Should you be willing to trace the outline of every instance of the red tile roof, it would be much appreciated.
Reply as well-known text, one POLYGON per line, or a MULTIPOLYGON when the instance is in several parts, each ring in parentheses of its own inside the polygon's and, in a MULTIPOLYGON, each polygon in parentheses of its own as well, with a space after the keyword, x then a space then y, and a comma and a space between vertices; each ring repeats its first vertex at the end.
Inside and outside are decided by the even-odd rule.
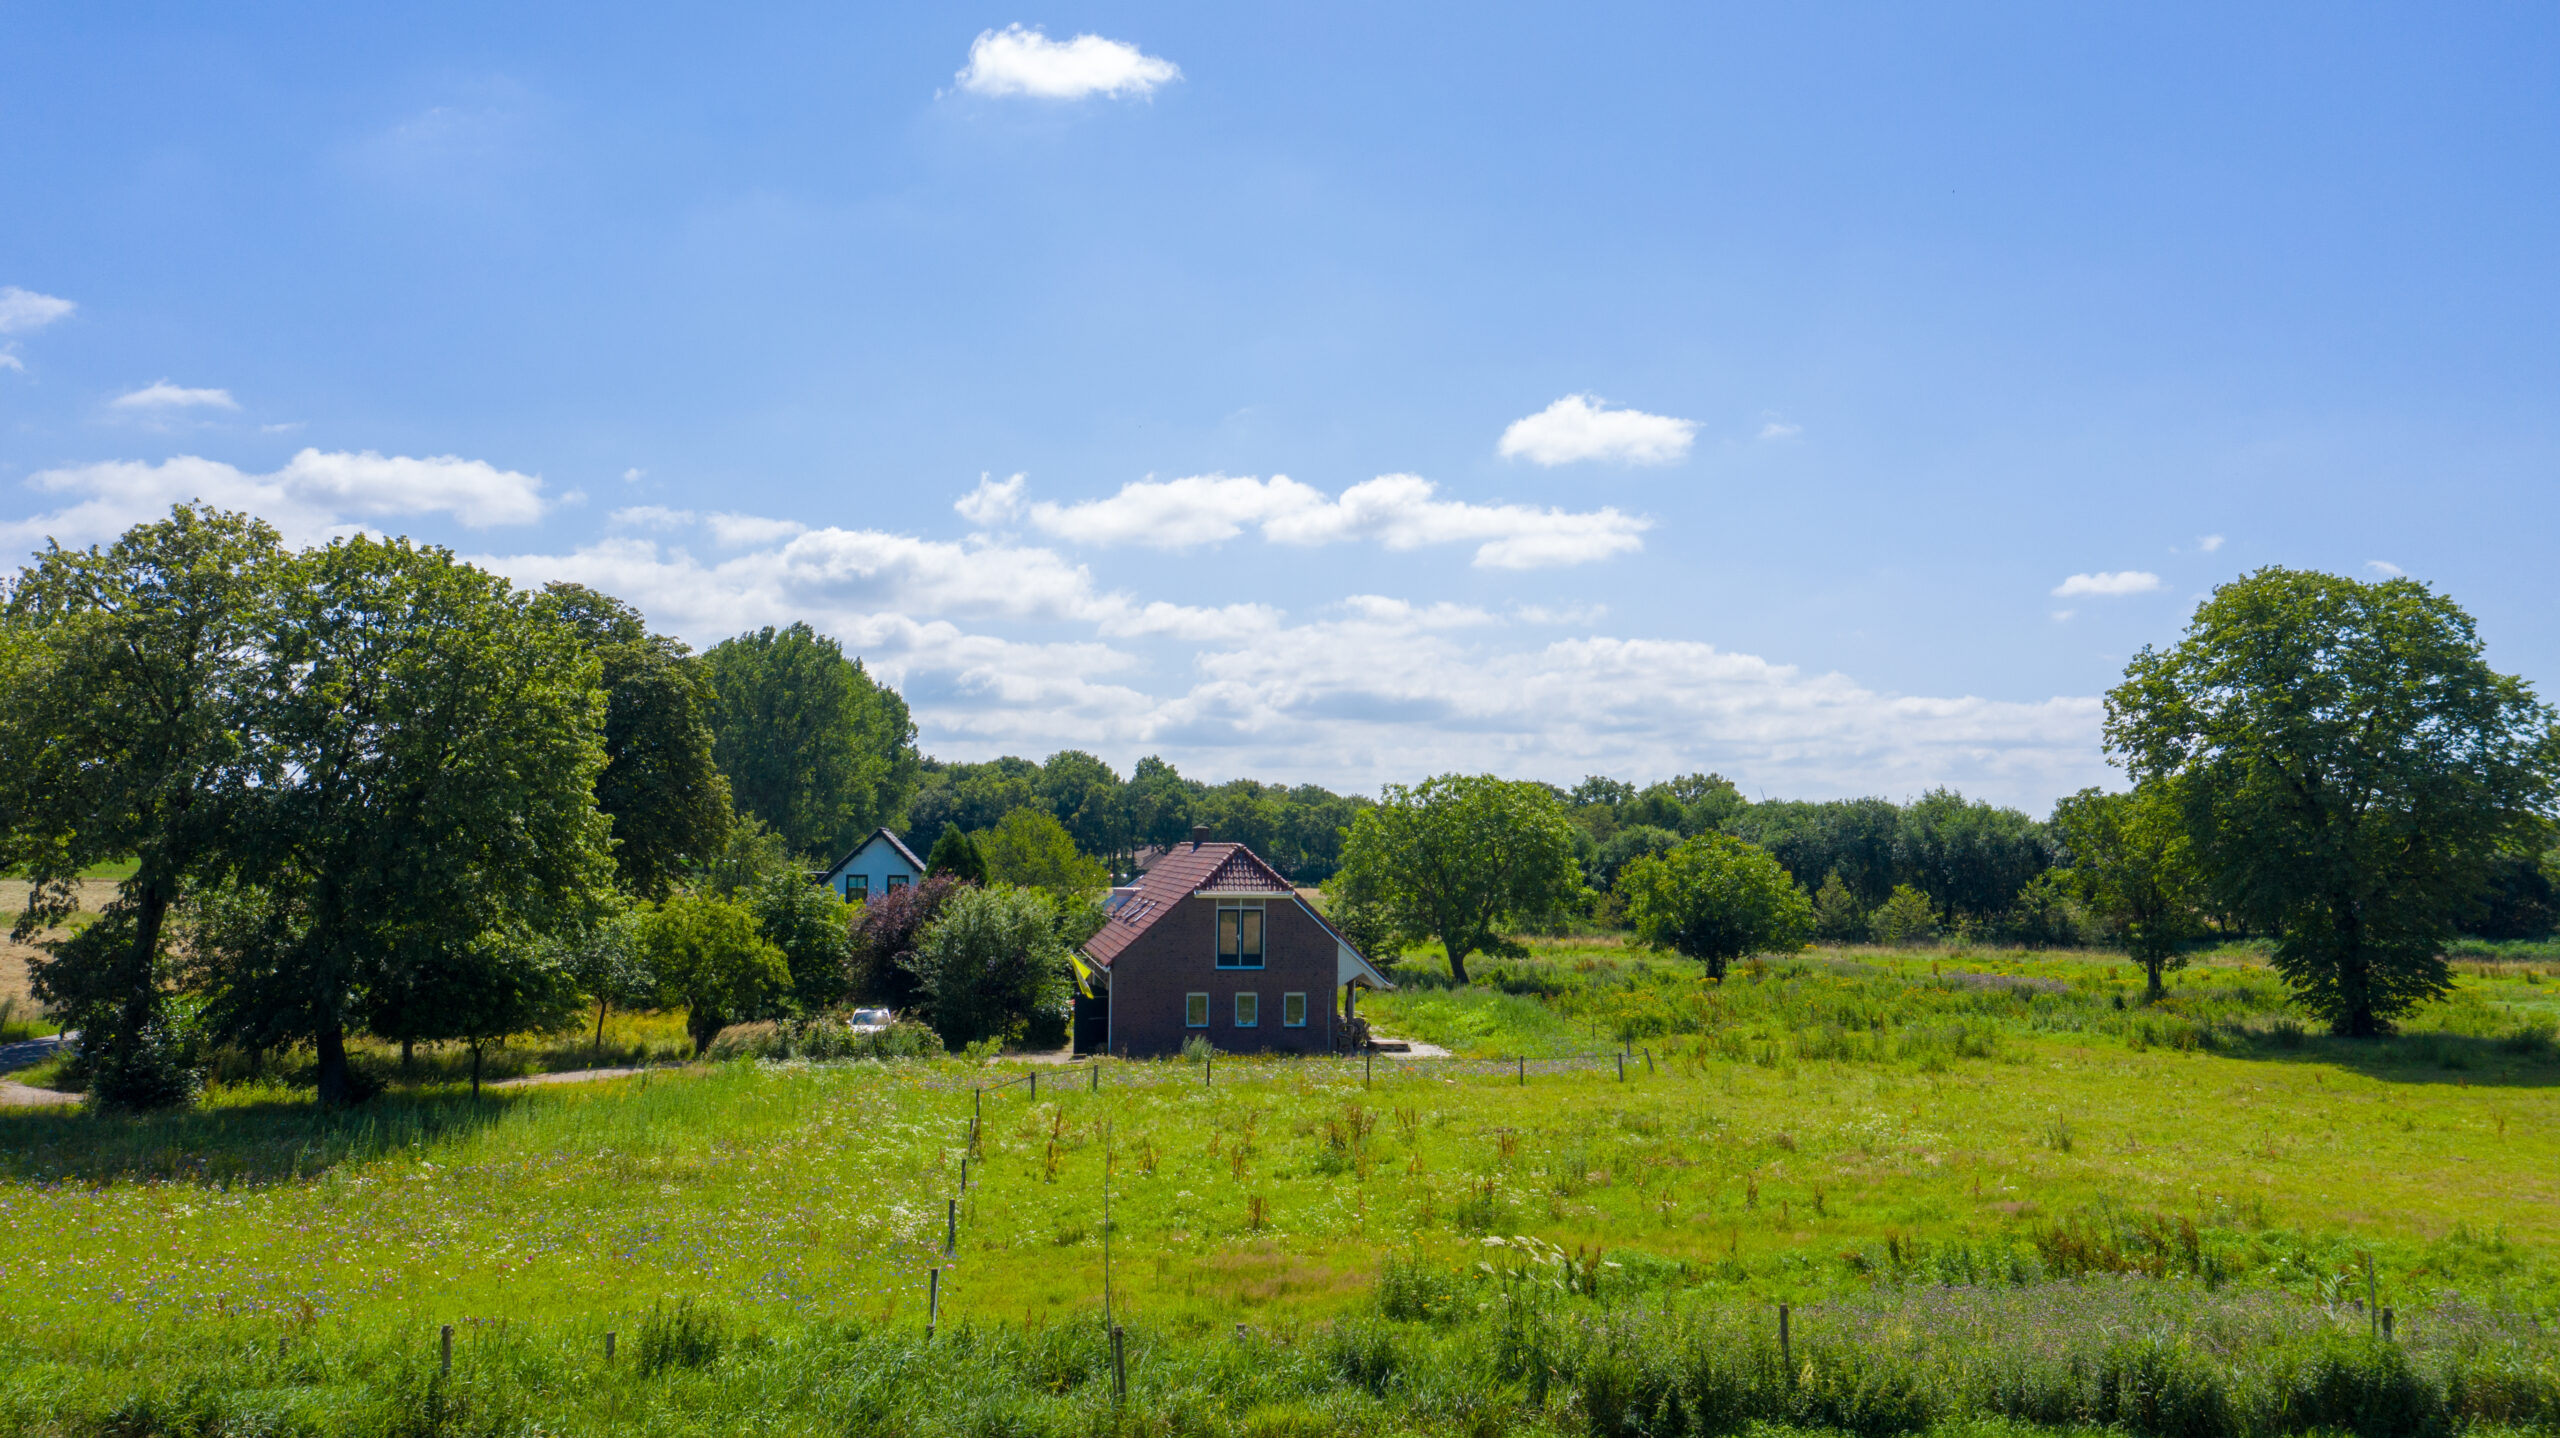
POLYGON ((1186 843, 1161 856, 1132 886, 1134 891, 1115 909, 1099 931, 1081 947, 1085 957, 1107 968, 1115 957, 1186 898, 1196 893, 1245 891, 1287 894, 1295 892, 1285 879, 1246 847, 1236 843, 1204 843, 1195 847, 1186 843))

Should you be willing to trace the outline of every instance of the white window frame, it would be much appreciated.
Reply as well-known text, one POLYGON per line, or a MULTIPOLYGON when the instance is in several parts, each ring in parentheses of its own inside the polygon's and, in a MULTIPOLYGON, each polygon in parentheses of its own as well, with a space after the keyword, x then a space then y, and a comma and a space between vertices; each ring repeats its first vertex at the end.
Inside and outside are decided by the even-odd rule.
POLYGON ((1308 995, 1303 992, 1284 992, 1283 997, 1281 1026, 1288 1028, 1302 1028, 1306 1026, 1308 1014, 1308 995))
POLYGON ((1234 1027, 1242 1029, 1259 1027, 1259 991, 1237 991, 1234 996, 1234 1027))
POLYGON ((1210 1026, 1210 995, 1205 992, 1188 992, 1185 998, 1185 1028, 1204 1029, 1210 1026))
POLYGON ((1257 971, 1264 968, 1268 949, 1269 917, 1265 904, 1259 901, 1222 902, 1218 906, 1213 932, 1213 963, 1217 969, 1231 971, 1257 971), (1240 915, 1251 913, 1257 916, 1254 926, 1256 945, 1248 959, 1242 948, 1243 919, 1236 919, 1239 938, 1237 961, 1230 963, 1225 952, 1224 933, 1230 913, 1240 915))

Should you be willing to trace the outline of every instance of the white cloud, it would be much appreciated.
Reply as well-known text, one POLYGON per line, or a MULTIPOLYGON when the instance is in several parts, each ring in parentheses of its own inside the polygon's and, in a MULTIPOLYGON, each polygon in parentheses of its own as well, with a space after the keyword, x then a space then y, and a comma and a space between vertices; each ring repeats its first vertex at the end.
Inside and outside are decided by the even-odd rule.
POLYGON ((2387 578, 2403 577, 2406 572, 2403 568, 2391 562, 2377 559, 2367 561, 2365 567, 2379 578, 2387 578))
POLYGON ((2065 608, 2051 611, 2050 616, 2056 623, 2068 623, 2076 614, 2076 609, 2065 608))
POLYGON ((1157 751, 1199 776, 1247 774, 1361 790, 1455 768, 1570 781, 1590 771, 1641 777, 1712 768, 1779 795, 1915 794, 1939 782, 2031 808, 2103 778, 2096 699, 2063 697, 2032 702, 1894 695, 1705 644, 1584 634, 1539 643, 1520 625, 1572 621, 1448 602, 1359 593, 1300 623, 1264 606, 1190 607, 1102 591, 1085 568, 1039 546, 825 529, 712 563, 646 538, 609 539, 565 555, 520 555, 483 562, 526 583, 573 578, 635 602, 656 624, 702 644, 760 625, 805 619, 844 642, 907 695, 931 752, 958 758, 1088 747, 1124 767, 1157 751))
MULTIPOLYGON (((1268 479, 1214 475, 1131 482, 1110 498, 1065 505, 1044 501, 1029 506, 1031 523, 1045 533, 1086 545, 1184 549, 1231 539, 1251 526, 1270 542, 1303 545, 1372 540, 1397 551, 1444 543, 1475 542, 1478 567, 1520 569, 1577 564, 1639 549, 1651 521, 1609 507, 1579 513, 1520 505, 1482 505, 1438 499, 1435 484, 1416 475, 1384 475, 1346 489, 1336 498, 1282 475, 1268 479)), ((991 487, 984 482, 964 503, 976 503, 991 487)), ((1018 503, 1018 492, 1003 488, 1006 506, 1018 503)))
POLYGON ((1040 29, 1013 24, 1002 31, 983 31, 971 45, 969 63, 956 77, 961 88, 977 95, 1069 100, 1095 95, 1147 97, 1161 86, 1181 78, 1181 70, 1172 62, 1142 53, 1136 46, 1087 33, 1063 42, 1049 40, 1040 29))
POLYGON ((767 544, 795 537, 808 531, 806 525, 794 520, 768 518, 732 513, 717 513, 707 516, 705 522, 719 544, 725 547, 741 547, 767 544))
POLYGON ((23 373, 25 369, 24 363, 8 348, 0 347, 0 369, 7 369, 23 373))
POLYGON ((27 483, 40 492, 77 498, 64 508, 21 521, 0 523, 0 541, 22 549, 50 537, 70 546, 107 541, 134 524, 162 516, 172 504, 195 501, 252 512, 274 524, 293 542, 307 543, 363 527, 369 520, 445 513, 472 527, 531 522, 544 512, 540 478, 453 456, 414 458, 305 449, 272 474, 249 474, 229 464, 186 455, 159 463, 111 462, 38 472, 27 483))
POLYGON ((2211 553, 2218 551, 2226 541, 2225 536, 2218 534, 2199 536, 2196 542, 2198 547, 2202 552, 2211 553))
POLYGON ((652 505, 615 509, 609 516, 609 522, 615 525, 668 529, 688 527, 696 522, 697 516, 693 511, 652 505))
POLYGON ((142 412, 161 412, 184 409, 203 408, 236 411, 240 407, 227 390, 216 388, 192 388, 177 386, 164 378, 145 387, 122 395, 109 402, 111 408, 142 412))
POLYGON ((12 286, 0 286, 0 334, 23 333, 42 328, 73 313, 77 307, 74 302, 12 286))
POLYGON ((1799 436, 1802 432, 1802 426, 1773 418, 1764 423, 1757 436, 1760 440, 1769 441, 1789 439, 1799 436))
POLYGON ((1501 456, 1525 458, 1544 467, 1594 459, 1631 464, 1663 464, 1679 459, 1689 453, 1697 423, 1628 409, 1608 410, 1597 396, 1576 393, 1558 400, 1545 410, 1516 421, 1506 428, 1497 448, 1501 456))
POLYGON ((635 467, 625 469, 621 477, 625 483, 635 483, 645 476, 646 470, 635 467))
POLYGON ((1019 511, 1027 476, 1017 473, 999 483, 983 473, 977 487, 954 504, 954 510, 973 525, 983 528, 993 528, 1011 520, 1019 511))
POLYGON ((2128 570, 2119 572, 2079 573, 2070 576, 2050 592, 2057 597, 2100 596, 2124 596, 2156 591, 2163 587, 2158 575, 2149 572, 2128 570))

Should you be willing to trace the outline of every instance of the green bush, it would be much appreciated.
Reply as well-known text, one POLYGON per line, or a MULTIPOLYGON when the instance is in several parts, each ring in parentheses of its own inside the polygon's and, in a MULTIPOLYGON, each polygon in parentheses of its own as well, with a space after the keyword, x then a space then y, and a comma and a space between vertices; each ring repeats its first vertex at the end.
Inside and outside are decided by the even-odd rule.
POLYGON ((842 1015, 830 1015, 808 1020, 769 1021, 732 1025, 722 1030, 706 1053, 714 1061, 744 1058, 773 1061, 795 1059, 819 1061, 878 1059, 937 1058, 946 1052, 937 1033, 923 1024, 901 1020, 880 1031, 856 1034, 842 1015))

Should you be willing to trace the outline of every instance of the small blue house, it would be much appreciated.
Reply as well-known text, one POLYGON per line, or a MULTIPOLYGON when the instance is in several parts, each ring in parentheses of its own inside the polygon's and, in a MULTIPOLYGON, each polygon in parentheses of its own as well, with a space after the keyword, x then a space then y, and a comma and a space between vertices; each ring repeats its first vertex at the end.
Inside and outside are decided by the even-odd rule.
POLYGON ((847 902, 864 901, 871 896, 918 883, 924 877, 926 866, 891 830, 879 828, 821 876, 821 883, 839 893, 847 902))

